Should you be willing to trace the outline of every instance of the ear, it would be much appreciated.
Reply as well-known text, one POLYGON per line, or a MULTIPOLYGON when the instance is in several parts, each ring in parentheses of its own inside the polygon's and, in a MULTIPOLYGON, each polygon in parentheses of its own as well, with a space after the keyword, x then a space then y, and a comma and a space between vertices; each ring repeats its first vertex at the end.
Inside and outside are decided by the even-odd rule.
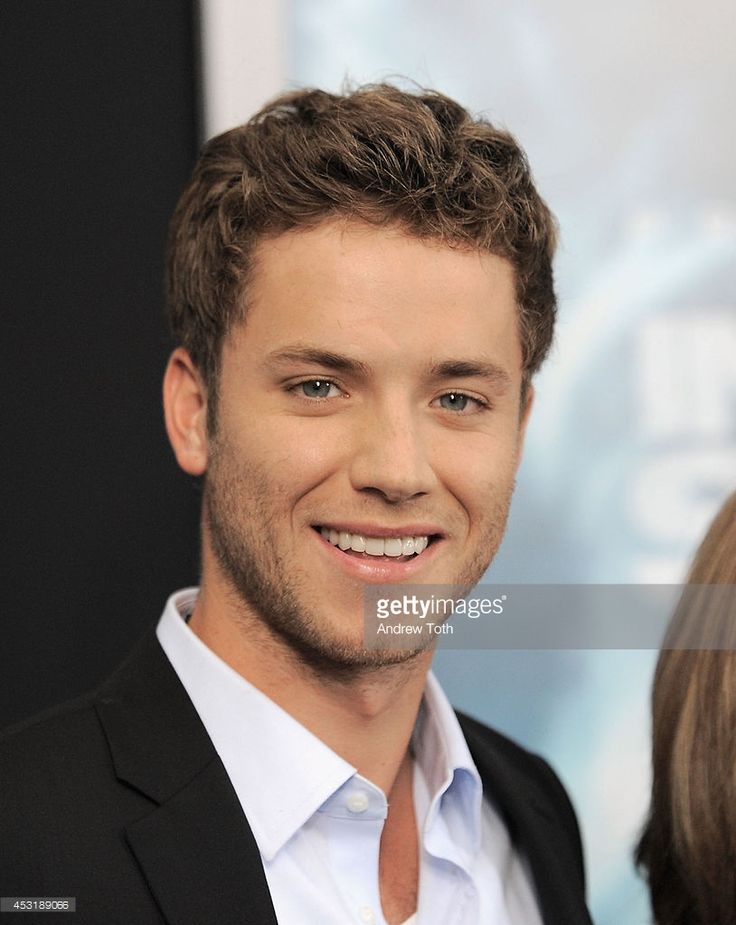
POLYGON ((177 348, 169 359, 163 381, 163 400, 167 434, 179 465, 188 474, 198 476, 206 471, 208 459, 207 426, 207 395, 203 380, 188 352, 183 348, 177 348))

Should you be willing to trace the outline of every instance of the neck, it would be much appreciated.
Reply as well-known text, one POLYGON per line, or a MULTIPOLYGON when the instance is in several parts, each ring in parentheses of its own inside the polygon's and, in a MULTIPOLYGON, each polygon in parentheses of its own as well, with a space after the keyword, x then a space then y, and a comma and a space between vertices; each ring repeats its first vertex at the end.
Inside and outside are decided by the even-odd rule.
POLYGON ((259 616, 236 604, 232 595, 215 594, 203 583, 198 601, 189 623, 190 627, 212 651, 348 762, 362 775, 389 794, 405 759, 423 693, 432 653, 423 651, 407 662, 390 665, 322 670, 303 658, 283 639, 272 631, 259 616))

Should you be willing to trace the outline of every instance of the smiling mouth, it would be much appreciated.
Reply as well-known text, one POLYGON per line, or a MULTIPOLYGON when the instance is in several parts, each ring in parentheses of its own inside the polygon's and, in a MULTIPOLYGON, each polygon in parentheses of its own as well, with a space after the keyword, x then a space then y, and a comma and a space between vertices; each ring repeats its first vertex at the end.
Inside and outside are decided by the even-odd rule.
POLYGON ((315 527, 325 540, 345 553, 353 556, 371 558, 378 558, 387 557, 396 560, 408 560, 419 555, 437 538, 433 535, 385 537, 373 537, 361 534, 355 534, 326 527, 315 527))

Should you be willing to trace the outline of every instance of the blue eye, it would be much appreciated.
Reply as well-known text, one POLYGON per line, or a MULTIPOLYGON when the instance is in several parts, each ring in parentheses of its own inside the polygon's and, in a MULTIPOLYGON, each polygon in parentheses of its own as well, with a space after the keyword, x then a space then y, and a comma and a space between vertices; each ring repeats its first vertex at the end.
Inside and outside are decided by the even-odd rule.
POLYGON ((319 399, 330 397, 330 390, 335 387, 333 382, 329 380, 318 379, 314 379, 303 382, 298 385, 305 397, 319 399))
POLYGON ((443 395, 439 399, 441 407, 447 410, 458 412, 465 411, 471 401, 475 401, 471 397, 461 393, 450 392, 443 395))

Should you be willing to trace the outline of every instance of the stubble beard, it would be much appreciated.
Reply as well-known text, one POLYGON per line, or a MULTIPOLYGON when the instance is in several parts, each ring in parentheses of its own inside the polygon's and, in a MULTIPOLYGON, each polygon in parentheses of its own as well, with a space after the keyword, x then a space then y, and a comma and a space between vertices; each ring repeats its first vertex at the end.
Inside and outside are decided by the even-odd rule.
MULTIPOLYGON (((343 681, 362 673, 371 672, 413 661, 431 645, 409 650, 369 649, 355 639, 327 628, 303 583, 278 549, 274 518, 265 494, 257 492, 257 485, 268 485, 267 473, 249 468, 246 473, 234 465, 228 449, 217 439, 214 444, 204 488, 204 510, 205 526, 212 552, 222 574, 242 605, 241 612, 244 632, 256 619, 277 642, 285 643, 298 662, 321 676, 343 681)), ((477 583, 497 551, 505 530, 513 487, 491 503, 492 511, 483 540, 476 548, 475 555, 451 584, 470 587, 477 583)))

